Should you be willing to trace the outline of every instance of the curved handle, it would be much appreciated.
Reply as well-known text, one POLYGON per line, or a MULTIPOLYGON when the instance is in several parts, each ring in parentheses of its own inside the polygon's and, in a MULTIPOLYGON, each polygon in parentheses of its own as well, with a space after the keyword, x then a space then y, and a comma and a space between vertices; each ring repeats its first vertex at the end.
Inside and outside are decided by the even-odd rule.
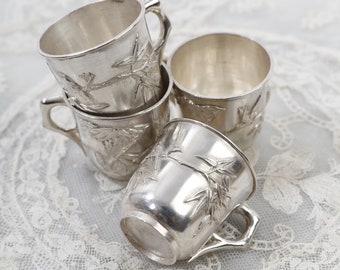
POLYGON ((160 22, 161 26, 159 37, 157 41, 154 46, 155 53, 159 55, 159 59, 162 59, 162 56, 165 45, 168 39, 169 35, 171 31, 171 22, 161 9, 160 6, 160 1, 158 0, 151 0, 145 3, 145 9, 146 13, 153 12, 158 18, 160 22))
POLYGON ((63 106, 67 106, 64 101, 62 97, 52 97, 54 98, 43 99, 40 104, 41 113, 42 117, 42 124, 44 128, 48 129, 61 134, 67 137, 77 143, 84 152, 77 128, 67 129, 65 129, 60 126, 53 120, 51 116, 51 112, 54 107, 63 106))
POLYGON ((239 248, 247 248, 250 243, 252 237, 260 221, 259 217, 254 210, 250 209, 246 204, 242 204, 233 210, 240 214, 244 217, 247 223, 247 228, 246 232, 242 235, 240 239, 236 240, 229 240, 225 239, 218 235, 219 234, 214 233, 210 239, 209 243, 205 245, 192 256, 189 261, 190 262, 202 255, 211 252, 219 250, 239 248))

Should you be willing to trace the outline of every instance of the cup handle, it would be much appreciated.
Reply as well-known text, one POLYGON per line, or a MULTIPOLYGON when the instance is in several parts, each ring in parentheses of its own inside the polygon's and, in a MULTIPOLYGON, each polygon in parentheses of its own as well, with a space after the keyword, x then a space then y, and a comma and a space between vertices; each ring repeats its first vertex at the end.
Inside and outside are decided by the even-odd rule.
POLYGON ((52 119, 51 114, 52 109, 59 106, 63 106, 67 107, 62 97, 58 96, 60 97, 56 97, 45 99, 43 99, 40 104, 41 113, 42 117, 42 123, 43 127, 50 130, 61 134, 67 137, 77 143, 83 151, 84 151, 77 128, 67 129, 65 129, 60 126, 52 119))
POLYGON ((161 26, 160 33, 159 37, 157 41, 154 45, 154 49, 156 53, 160 56, 160 59, 162 59, 162 56, 165 45, 168 39, 169 35, 171 31, 171 22, 161 9, 160 6, 160 1, 158 0, 151 0, 145 3, 145 7, 146 13, 152 12, 158 17, 161 26))
POLYGON ((219 234, 214 233, 207 244, 205 245, 192 256, 188 262, 190 262, 202 255, 210 252, 228 249, 243 248, 247 248, 249 245, 253 235, 255 232, 258 225, 259 225, 260 219, 254 210, 250 209, 246 204, 242 204, 233 210, 240 214, 244 217, 247 223, 247 228, 246 232, 242 235, 240 239, 236 240, 229 240, 225 239, 218 235, 219 234))

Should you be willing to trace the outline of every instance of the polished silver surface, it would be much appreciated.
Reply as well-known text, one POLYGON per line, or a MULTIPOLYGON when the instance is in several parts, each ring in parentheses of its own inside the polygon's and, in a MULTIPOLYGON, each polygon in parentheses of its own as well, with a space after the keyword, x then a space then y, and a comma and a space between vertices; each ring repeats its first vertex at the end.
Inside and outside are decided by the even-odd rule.
POLYGON ((132 176, 122 200, 121 219, 121 227, 128 240, 138 249, 149 258, 162 264, 169 265, 173 264, 178 260, 188 259, 192 260, 206 253, 223 249, 247 247, 259 222, 258 215, 245 204, 255 190, 256 181, 254 172, 249 162, 239 148, 223 135, 205 124, 189 119, 175 119, 166 125, 162 134, 149 153, 132 176), (222 239, 216 232, 226 219, 234 210, 243 216, 247 222, 246 232, 237 240, 222 239))
POLYGON ((101 172, 117 180, 124 181, 128 181, 140 162, 152 147, 164 126, 169 120, 170 115, 169 102, 169 96, 172 89, 172 82, 168 71, 163 64, 161 68, 164 88, 162 90, 162 96, 157 103, 144 110, 137 113, 126 116, 116 117, 100 117, 85 113, 73 107, 67 99, 61 97, 48 99, 44 99, 41 103, 41 109, 44 127, 51 130, 62 134, 73 140, 81 147, 91 163, 101 172), (66 106, 72 110, 77 125, 74 129, 66 130, 51 118, 52 109, 58 106, 66 106))
POLYGON ((213 33, 192 39, 175 49, 168 61, 173 78, 175 95, 184 117, 191 118, 209 124, 227 136, 243 149, 252 145, 253 141, 261 126, 265 109, 269 96, 268 82, 272 67, 271 57, 264 47, 257 42, 248 38, 234 34, 222 33, 213 33))
POLYGON ((81 110, 98 115, 102 114, 109 115, 116 112, 130 114, 131 110, 136 111, 142 110, 154 104, 162 96, 162 82, 160 74, 160 64, 161 54, 171 29, 170 22, 159 6, 159 0, 148 1, 145 5, 139 0, 106 0, 84 6, 67 15, 51 26, 46 31, 40 38, 40 52, 45 58, 50 69, 65 92, 71 104, 81 110), (153 45, 147 26, 145 16, 148 12, 154 13, 160 21, 160 37, 153 45))

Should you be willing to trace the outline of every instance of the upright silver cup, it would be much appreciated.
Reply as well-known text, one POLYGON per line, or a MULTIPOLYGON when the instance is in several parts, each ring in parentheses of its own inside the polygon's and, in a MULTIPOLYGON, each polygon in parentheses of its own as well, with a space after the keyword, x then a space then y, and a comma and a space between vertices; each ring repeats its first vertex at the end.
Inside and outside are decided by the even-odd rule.
POLYGON ((170 265, 179 260, 188 259, 192 260, 205 253, 227 248, 245 248, 253 235, 260 219, 245 203, 254 192, 256 183, 254 172, 249 162, 242 152, 228 139, 219 132, 204 124, 193 120, 185 119, 178 119, 172 121, 165 126, 163 133, 133 175, 128 185, 122 201, 121 220, 121 228, 130 242, 144 254, 153 260, 163 264, 170 265), (224 239, 215 232, 233 211, 240 213, 248 223, 246 231, 240 239, 236 240, 224 239))
POLYGON ((40 38, 40 52, 45 58, 50 69, 65 92, 71 104, 81 110, 98 115, 103 114, 108 115, 118 113, 128 114, 145 109, 158 101, 162 94, 160 70, 160 61, 162 52, 171 28, 169 21, 160 8, 158 0, 149 1, 144 5, 141 0, 105 0, 84 6, 67 15, 51 26, 46 31, 40 38), (146 12, 153 12, 158 16, 161 26, 160 36, 156 44, 152 43, 147 26, 145 16, 146 12))
POLYGON ((265 48, 255 41, 240 35, 224 33, 214 33, 197 37, 186 42, 175 50, 169 58, 168 62, 174 81, 175 96, 181 109, 183 117, 190 118, 203 122, 215 128, 224 134, 243 149, 252 145, 256 134, 260 129, 269 95, 268 82, 272 67, 271 57, 265 48))
POLYGON ((125 116, 115 117, 94 116, 83 112, 72 106, 68 101, 66 97, 60 97, 41 100, 41 109, 44 127, 53 131, 63 134, 77 143, 83 150, 92 165, 105 174, 117 180, 124 181, 128 181, 140 162, 148 152, 156 141, 164 126, 169 120, 170 115, 169 102, 169 95, 172 89, 172 81, 166 68, 162 64, 162 77, 164 84, 162 95, 158 102, 146 109, 137 113, 125 116), (51 112, 53 108, 59 106, 67 106, 73 113, 76 123, 76 127, 67 131, 51 118, 51 112))

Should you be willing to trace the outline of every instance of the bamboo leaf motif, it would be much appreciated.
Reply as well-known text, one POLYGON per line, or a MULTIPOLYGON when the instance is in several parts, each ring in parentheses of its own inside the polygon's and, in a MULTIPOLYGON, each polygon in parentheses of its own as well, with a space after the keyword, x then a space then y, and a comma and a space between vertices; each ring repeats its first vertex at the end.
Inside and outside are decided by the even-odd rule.
POLYGON ((217 161, 210 158, 198 156, 194 156, 197 158, 201 160, 205 163, 210 166, 209 172, 208 170, 207 173, 210 174, 216 172, 222 174, 228 174, 232 175, 233 174, 233 170, 231 165, 234 163, 234 159, 233 158, 229 158, 220 160, 217 161))
POLYGON ((208 198, 210 197, 209 195, 210 189, 203 189, 205 190, 201 190, 194 194, 184 201, 186 203, 197 201, 197 203, 195 208, 193 212, 193 216, 197 213, 201 211, 209 202, 208 198))
POLYGON ((148 97, 147 99, 145 91, 157 93, 160 87, 159 83, 160 81, 160 76, 153 76, 152 71, 150 73, 150 68, 155 65, 157 61, 156 57, 152 57, 146 53, 146 49, 147 43, 142 48, 139 41, 139 35, 137 33, 134 45, 133 44, 132 55, 125 58, 117 62, 112 65, 113 68, 122 68, 126 67, 129 69, 118 76, 124 78, 130 77, 130 78, 134 79, 136 84, 134 93, 131 97, 130 103, 132 107, 137 99, 137 95, 141 95, 144 99, 145 103, 147 103, 148 97))
POLYGON ((195 102, 187 97, 182 95, 178 95, 177 97, 178 103, 184 106, 185 106, 185 110, 188 110, 190 115, 196 115, 197 119, 208 123, 213 121, 219 113, 225 111, 225 108, 214 105, 199 104, 195 102))
POLYGON ((224 160, 218 161, 215 167, 211 169, 211 173, 216 172, 220 174, 233 175, 233 171, 234 171, 232 166, 234 162, 234 160, 232 159, 228 159, 224 160))
POLYGON ((182 153, 182 151, 181 147, 174 147, 173 149, 169 151, 167 155, 170 156, 171 154, 178 153, 182 153))
POLYGON ((128 153, 128 151, 138 140, 149 126, 149 124, 144 124, 136 125, 132 127, 124 128, 116 128, 112 127, 100 126, 94 123, 87 121, 82 120, 80 123, 90 136, 97 141, 103 145, 103 151, 97 148, 96 157, 98 162, 114 170, 120 171, 125 171, 129 170, 128 166, 134 166, 141 157, 142 153, 128 153))
POLYGON ((139 154, 124 153, 118 157, 113 156, 108 158, 108 156, 99 152, 96 152, 96 158, 99 164, 103 164, 108 167, 113 171, 127 173, 137 167, 142 156, 139 154))
MULTIPOLYGON (((229 134, 243 128, 252 127, 247 136, 255 135, 259 132, 263 118, 263 110, 259 109, 260 102, 262 95, 260 95, 252 106, 247 105, 237 108, 237 122, 233 129, 227 132, 229 134)), ((185 106, 184 110, 188 110, 190 115, 196 115, 197 120, 208 123, 214 121, 217 115, 225 110, 225 108, 213 105, 200 104, 192 100, 185 96, 179 94, 177 97, 178 103, 185 106)))
POLYGON ((139 183, 145 184, 150 181, 158 181, 156 174, 161 166, 161 163, 163 159, 170 159, 175 161, 180 164, 182 163, 177 159, 177 158, 173 156, 173 154, 180 153, 182 153, 182 149, 180 147, 176 146, 171 147, 172 150, 171 150, 164 154, 162 154, 162 150, 158 148, 160 148, 161 147, 157 145, 145 158, 142 162, 142 167, 141 165, 138 171, 140 181, 136 181, 135 185, 131 187, 132 191, 137 185, 141 184, 139 183))
POLYGON ((217 221, 221 218, 221 213, 222 208, 228 207, 228 203, 230 199, 230 193, 229 195, 231 181, 235 178, 234 171, 232 167, 235 161, 233 158, 228 158, 220 160, 216 160, 209 157, 195 156, 205 164, 209 166, 207 170, 199 170, 198 172, 207 180, 208 184, 208 188, 203 189, 198 191, 187 198, 184 202, 186 203, 197 202, 197 203, 192 213, 192 217, 193 216, 197 215, 203 211, 205 215, 204 219, 199 225, 194 235, 195 236, 199 231, 203 229, 205 225, 217 221))
POLYGON ((61 80, 62 80, 66 83, 67 87, 62 87, 67 94, 70 102, 72 106, 79 107, 87 111, 92 111, 101 110, 109 107, 109 104, 104 102, 97 102, 90 92, 92 87, 95 76, 95 74, 91 73, 83 73, 78 76, 86 81, 84 87, 79 84, 68 75, 61 72, 57 72, 57 74, 61 80))
POLYGON ((108 162, 107 158, 108 157, 99 152, 96 152, 96 158, 98 163, 102 165, 104 165, 114 171, 121 172, 127 172, 128 170, 127 164, 124 163, 123 160, 119 159, 116 159, 113 161, 108 162))
POLYGON ((75 106, 80 108, 86 111, 95 112, 99 111, 97 110, 102 110, 109 107, 110 106, 109 104, 104 102, 102 103, 90 104, 92 105, 81 104, 79 100, 78 99, 74 99, 70 102, 72 106, 75 106))
POLYGON ((79 75, 79 77, 83 79, 86 83, 84 87, 83 88, 83 89, 85 92, 90 91, 95 79, 96 75, 90 72, 85 73, 85 72, 79 75))
POLYGON ((252 135, 254 136, 259 132, 263 118, 263 111, 262 111, 258 108, 259 106, 259 102, 262 96, 263 95, 260 95, 255 102, 251 107, 247 105, 238 108, 237 113, 238 117, 238 121, 234 129, 227 132, 230 133, 240 129, 248 127, 251 127, 250 131, 246 134, 249 136, 252 135))
MULTIPOLYGON (((146 47, 141 48, 139 41, 139 34, 137 33, 134 44, 133 43, 132 54, 123 59, 118 61, 112 65, 113 69, 115 67, 125 67, 125 66, 129 68, 130 72, 133 72, 133 65, 134 65, 140 62, 140 60, 143 60, 143 58, 146 47)), ((145 61, 141 62, 142 66, 145 65, 145 61)))
POLYGON ((149 124, 144 124, 138 125, 131 127, 125 128, 103 127, 93 123, 85 121, 85 125, 89 135, 98 141, 102 143, 107 154, 113 154, 118 157, 127 150, 133 145, 135 144, 138 139, 144 132, 149 126, 149 124))
POLYGON ((208 165, 212 167, 216 166, 217 164, 218 163, 214 160, 210 158, 198 156, 196 154, 196 158, 200 159, 201 160, 208 165))
POLYGON ((148 43, 142 45, 139 39, 139 34, 137 33, 132 49, 131 55, 128 56, 118 61, 111 65, 111 68, 118 68, 119 70, 123 69, 123 71, 104 81, 95 83, 96 74, 89 72, 84 72, 78 75, 84 82, 84 86, 77 82, 68 75, 62 72, 57 72, 56 74, 66 85, 65 90, 72 104, 82 109, 95 112, 98 110, 102 110, 110 106, 107 102, 98 102, 92 94, 91 96, 91 92, 107 87, 124 79, 131 78, 136 81, 135 91, 135 95, 131 95, 130 107, 133 107, 136 97, 138 91, 143 91, 146 89, 149 91, 155 91, 160 87, 159 82, 160 78, 154 78, 151 71, 149 69, 157 60, 146 52, 148 43))

